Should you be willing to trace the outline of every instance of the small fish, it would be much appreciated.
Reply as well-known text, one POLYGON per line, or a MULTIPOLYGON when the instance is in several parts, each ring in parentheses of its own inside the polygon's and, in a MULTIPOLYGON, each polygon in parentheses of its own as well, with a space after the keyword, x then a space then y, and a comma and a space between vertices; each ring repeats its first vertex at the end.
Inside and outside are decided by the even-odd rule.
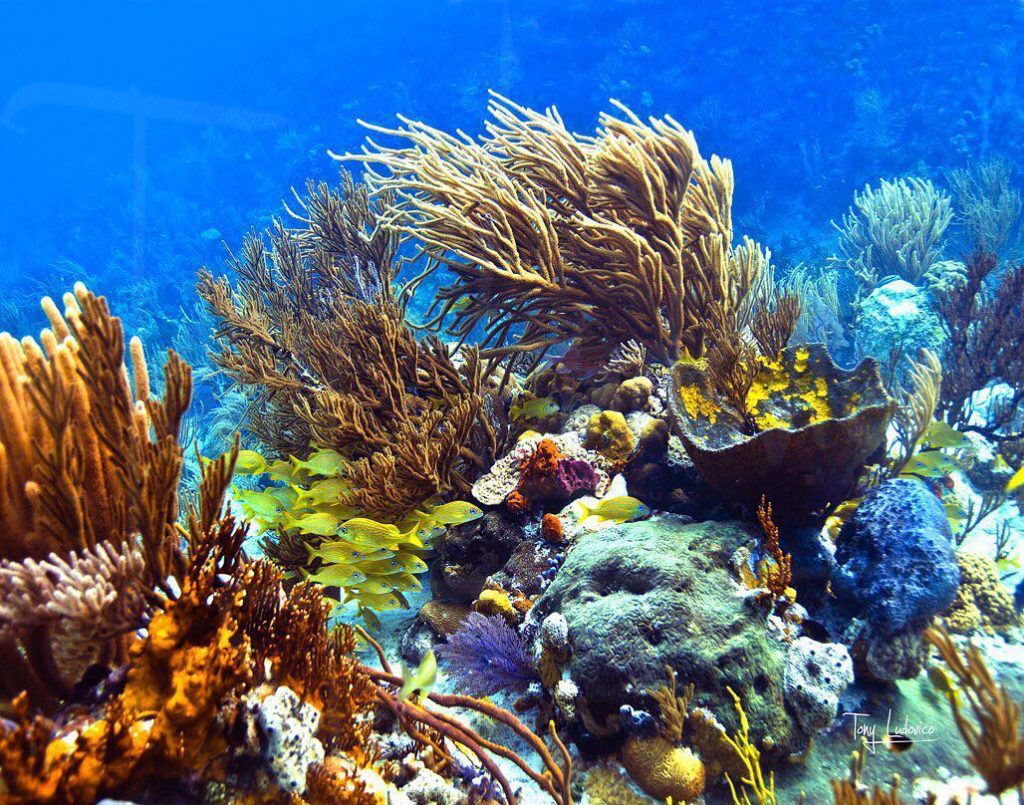
POLYGON ((939 478, 948 475, 959 468, 960 464, 954 459, 946 455, 939 450, 930 450, 916 453, 902 470, 901 475, 916 475, 926 478, 939 478))
POLYGON ((1007 483, 1006 488, 1006 493, 1009 494, 1024 486, 1024 466, 1023 466, 1017 470, 1007 483))
POLYGON ((909 737, 901 733, 887 733, 883 738, 883 742, 887 749, 895 753, 902 753, 912 748, 913 742, 909 737))
POLYGON ((367 628, 372 631, 380 631, 382 627, 381 621, 372 610, 362 607, 358 611, 358 615, 363 621, 367 628))
POLYGON ((541 419, 554 414, 560 410, 556 401, 549 397, 535 398, 519 405, 513 405, 510 410, 513 421, 524 420, 532 420, 541 419))
POLYGON ((402 671, 403 685, 399 693, 399 699, 407 699, 415 693, 428 694, 435 683, 437 675, 437 662, 433 651, 428 649, 416 671, 411 673, 404 665, 402 671))
POLYGON ((466 501, 454 501, 436 507, 430 510, 429 516, 432 521, 445 525, 460 525, 477 519, 483 516, 483 511, 478 507, 466 501))
POLYGON ((964 434, 956 430, 948 424, 940 420, 934 420, 931 424, 922 438, 922 442, 927 444, 933 448, 956 449, 965 449, 972 446, 971 440, 964 434))
POLYGON ((357 601, 362 608, 370 609, 375 612, 383 612, 396 610, 403 607, 403 601, 395 594, 376 594, 365 592, 360 589, 352 589, 348 591, 350 599, 357 601))
POLYGON ((257 475, 265 473, 268 468, 267 463, 263 456, 256 452, 251 450, 241 450, 238 455, 235 466, 235 472, 247 475, 257 475))
POLYGON ((266 471, 272 480, 285 483, 292 483, 295 479, 295 470, 289 461, 276 460, 268 465, 266 471))
POLYGON ((615 497, 606 497, 594 502, 585 502, 581 499, 576 504, 581 513, 579 519, 581 523, 596 518, 591 522, 598 523, 605 522, 624 523, 648 516, 651 510, 648 506, 638 499, 628 495, 620 495, 615 497))
POLYGON ((240 490, 235 492, 235 498, 249 517, 259 519, 266 523, 278 522, 284 512, 281 502, 269 492, 263 491, 246 491, 240 490))
POLYGON ((357 569, 343 564, 337 564, 324 567, 312 574, 304 568, 300 569, 303 578, 328 587, 349 587, 360 584, 366 581, 366 575, 357 569))
POLYGON ((326 537, 338 534, 341 527, 341 521, 336 515, 325 512, 316 512, 296 517, 287 516, 284 521, 287 529, 297 529, 300 533, 326 537))
POLYGON ((367 518, 357 517, 345 521, 342 525, 341 533, 354 540, 363 538, 370 539, 389 539, 393 543, 401 537, 402 533, 395 524, 383 523, 367 518))
POLYGON ((419 592, 422 588, 422 583, 411 573, 405 572, 387 577, 391 584, 393 592, 419 592))
POLYGON ((928 667, 927 674, 930 681, 935 688, 959 706, 960 698, 960 691, 946 671, 937 665, 932 665, 928 667))
POLYGON ((364 581, 359 584, 359 592, 363 594, 374 595, 386 595, 395 591, 398 587, 391 579, 391 577, 383 576, 368 576, 364 581))
POLYGON ((397 555, 389 558, 377 558, 357 560, 358 568, 369 576, 387 576, 405 572, 405 567, 397 555))
POLYGON ((466 310, 469 306, 471 302, 471 298, 467 295, 463 295, 456 300, 451 306, 450 310, 455 313, 459 313, 466 310))
POLYGON ((345 479, 339 478, 326 478, 310 484, 308 488, 294 486, 297 496, 297 505, 316 505, 336 502, 341 494, 351 491, 351 487, 345 479))
POLYGON ((296 497, 294 490, 290 487, 274 487, 267 490, 267 493, 276 499, 286 511, 295 507, 296 497))
POLYGON ((291 461, 296 470, 303 471, 313 475, 328 477, 337 476, 342 470, 346 462, 345 458, 335 450, 327 449, 321 449, 314 452, 309 458, 303 461, 291 456, 291 461))
POLYGON ((354 564, 361 561, 391 559, 394 555, 393 551, 382 549, 368 551, 353 543, 341 540, 322 542, 319 546, 305 545, 307 553, 311 558, 319 558, 326 562, 354 564))

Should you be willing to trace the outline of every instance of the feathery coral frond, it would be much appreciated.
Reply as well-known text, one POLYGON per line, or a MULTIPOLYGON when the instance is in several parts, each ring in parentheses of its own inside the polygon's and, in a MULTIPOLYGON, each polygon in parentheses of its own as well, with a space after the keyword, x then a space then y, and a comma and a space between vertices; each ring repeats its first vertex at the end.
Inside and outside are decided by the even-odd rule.
POLYGON ((457 281, 439 292, 440 318, 449 318, 449 331, 463 339, 483 328, 481 347, 487 356, 543 350, 561 342, 620 343, 633 339, 661 357, 703 353, 703 326, 709 305, 717 301, 732 318, 769 259, 752 241, 732 249, 732 169, 728 160, 701 158, 692 134, 669 117, 644 122, 619 103, 621 118, 602 114, 596 138, 570 134, 554 108, 540 114, 492 93, 487 137, 478 142, 402 118, 401 129, 367 126, 371 131, 405 140, 405 144, 387 148, 370 141, 363 154, 338 157, 368 163, 368 181, 376 190, 394 193, 395 207, 386 224, 390 229, 418 239, 433 260, 454 272, 457 281))
POLYGON ((936 648, 958 683, 956 692, 948 694, 954 720, 967 748, 970 763, 986 782, 990 794, 998 796, 1009 790, 1024 787, 1024 739, 1021 732, 1021 707, 1011 697, 1008 690, 994 680, 978 648, 972 644, 961 654, 946 629, 934 625, 925 631, 925 639, 936 648), (973 719, 969 717, 962 702, 965 698, 973 719))

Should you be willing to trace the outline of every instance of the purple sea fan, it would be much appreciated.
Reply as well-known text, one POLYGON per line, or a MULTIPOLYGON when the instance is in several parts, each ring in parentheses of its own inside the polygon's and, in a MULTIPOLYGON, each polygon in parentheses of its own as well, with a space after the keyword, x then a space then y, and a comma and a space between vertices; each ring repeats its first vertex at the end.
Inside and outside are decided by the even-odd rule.
POLYGON ((436 655, 461 690, 475 696, 488 696, 503 690, 522 692, 537 679, 528 653, 520 637, 500 615, 487 616, 473 611, 466 618, 458 630, 448 638, 448 642, 435 647, 436 655))

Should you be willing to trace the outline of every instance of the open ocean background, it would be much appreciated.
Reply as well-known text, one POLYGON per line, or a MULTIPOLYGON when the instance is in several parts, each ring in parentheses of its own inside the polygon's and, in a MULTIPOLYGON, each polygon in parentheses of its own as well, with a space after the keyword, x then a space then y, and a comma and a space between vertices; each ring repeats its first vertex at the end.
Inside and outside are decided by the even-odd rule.
POLYGON ((30 333, 43 324, 36 303, 42 293, 59 294, 80 278, 109 297, 131 332, 142 335, 153 351, 188 338, 181 330, 195 304, 194 279, 198 266, 222 267, 224 244, 237 245, 245 231, 266 226, 293 185, 337 176, 326 150, 356 150, 365 136, 356 119, 388 124, 398 112, 448 130, 481 131, 489 87, 537 109, 554 103, 572 128, 589 133, 612 97, 642 114, 671 115, 695 132, 702 151, 731 157, 736 172, 735 228, 769 245, 781 272, 800 262, 821 266, 836 246, 833 226, 865 183, 912 173, 942 183, 944 172, 998 156, 1020 167, 1024 148, 1024 5, 1018 0, 868 0, 771 3, 632 0, 413 0, 367 3, 350 1, 319 4, 247 4, 200 2, 0 3, 0 329, 30 333))

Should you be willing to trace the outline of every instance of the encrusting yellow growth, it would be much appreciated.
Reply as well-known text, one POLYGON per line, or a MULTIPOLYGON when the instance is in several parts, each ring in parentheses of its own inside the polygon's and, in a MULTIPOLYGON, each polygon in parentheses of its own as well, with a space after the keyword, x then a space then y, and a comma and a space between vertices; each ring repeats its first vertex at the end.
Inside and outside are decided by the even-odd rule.
POLYGON ((827 379, 807 373, 809 352, 805 347, 795 349, 793 365, 788 369, 780 359, 759 359, 759 370, 747 395, 746 408, 759 431, 775 428, 792 427, 795 418, 801 426, 818 423, 843 413, 833 411, 827 379), (791 414, 785 419, 781 418, 766 405, 775 396, 781 396, 797 407, 797 416, 791 414))

